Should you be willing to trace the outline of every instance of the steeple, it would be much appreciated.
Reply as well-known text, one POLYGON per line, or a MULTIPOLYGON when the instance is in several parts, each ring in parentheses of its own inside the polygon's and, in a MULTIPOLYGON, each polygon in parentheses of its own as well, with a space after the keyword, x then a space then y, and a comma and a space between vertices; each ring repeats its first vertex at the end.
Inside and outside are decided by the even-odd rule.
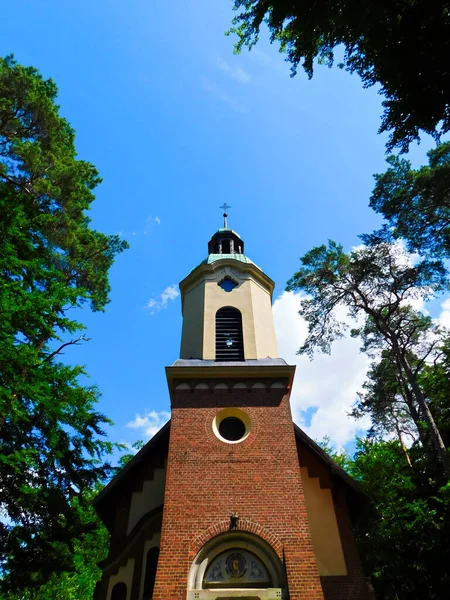
POLYGON ((232 207, 226 204, 228 203, 224 203, 220 208, 224 210, 223 216, 224 220, 224 228, 227 229, 227 225, 228 209, 232 207))
POLYGON ((227 228, 221 228, 213 235, 208 244, 208 254, 243 254, 244 248, 244 243, 238 234, 231 229, 227 228))
POLYGON ((224 211, 224 227, 215 232, 208 243, 208 256, 180 284, 183 318, 183 326, 180 359, 188 359, 212 360, 217 362, 230 361, 242 361, 278 357, 272 313, 272 297, 274 282, 254 263, 244 253, 244 241, 236 232, 226 226, 229 206, 225 204, 221 207, 224 211))
POLYGON ((244 250, 244 243, 238 234, 228 227, 227 218, 228 220, 228 209, 232 207, 225 203, 220 207, 223 211, 223 228, 220 229, 213 235, 208 244, 208 251, 209 255, 216 254, 243 254, 244 250))

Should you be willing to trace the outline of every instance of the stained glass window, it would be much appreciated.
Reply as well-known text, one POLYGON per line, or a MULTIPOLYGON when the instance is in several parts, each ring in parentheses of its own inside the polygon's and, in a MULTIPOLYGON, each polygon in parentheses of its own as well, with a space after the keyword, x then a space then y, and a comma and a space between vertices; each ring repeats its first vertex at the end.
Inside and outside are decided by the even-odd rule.
POLYGON ((232 549, 219 554, 210 564, 205 573, 203 584, 203 588, 263 588, 272 587, 270 577, 268 572, 262 561, 254 554, 245 550, 237 549, 232 549))

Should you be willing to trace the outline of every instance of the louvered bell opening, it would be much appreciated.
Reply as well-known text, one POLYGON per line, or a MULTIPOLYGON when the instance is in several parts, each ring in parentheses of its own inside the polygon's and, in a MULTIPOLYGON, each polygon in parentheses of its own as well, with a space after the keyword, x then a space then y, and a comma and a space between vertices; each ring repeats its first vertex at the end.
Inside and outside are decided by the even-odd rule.
POLYGON ((243 335, 242 328, 242 317, 240 311, 231 307, 225 307, 217 311, 216 316, 216 361, 244 361, 243 335))

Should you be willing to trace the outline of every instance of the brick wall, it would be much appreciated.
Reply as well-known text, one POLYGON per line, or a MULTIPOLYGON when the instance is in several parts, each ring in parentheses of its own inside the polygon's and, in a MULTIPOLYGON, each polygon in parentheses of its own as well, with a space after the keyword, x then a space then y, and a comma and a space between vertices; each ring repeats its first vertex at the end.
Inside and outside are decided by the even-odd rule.
POLYGON ((252 523, 273 538, 272 545, 285 563, 290 600, 323 600, 323 593, 312 549, 288 394, 282 390, 274 389, 231 390, 214 390, 176 391, 172 393, 172 416, 160 556, 153 600, 184 600, 186 596, 188 573, 196 551, 196 541, 219 533, 221 524, 228 522, 230 513, 236 510, 243 522, 252 523), (214 416, 224 407, 239 407, 249 415, 252 423, 252 433, 240 444, 228 444, 220 441, 214 434, 211 426, 214 416))

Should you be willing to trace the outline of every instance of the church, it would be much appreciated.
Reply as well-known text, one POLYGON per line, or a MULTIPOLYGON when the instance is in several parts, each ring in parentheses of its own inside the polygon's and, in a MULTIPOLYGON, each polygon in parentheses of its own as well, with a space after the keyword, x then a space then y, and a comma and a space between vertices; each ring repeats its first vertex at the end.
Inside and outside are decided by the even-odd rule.
POLYGON ((352 529, 369 501, 355 481, 291 420, 290 397, 295 369, 278 356, 272 309, 273 282, 244 252, 244 240, 228 226, 226 211, 223 225, 208 242, 208 257, 190 272, 180 284, 183 320, 180 357, 166 371, 172 418, 110 482, 94 500, 94 507, 111 534, 108 557, 101 564, 103 575, 94 595, 97 600, 374 600, 373 590, 364 575, 352 529))

